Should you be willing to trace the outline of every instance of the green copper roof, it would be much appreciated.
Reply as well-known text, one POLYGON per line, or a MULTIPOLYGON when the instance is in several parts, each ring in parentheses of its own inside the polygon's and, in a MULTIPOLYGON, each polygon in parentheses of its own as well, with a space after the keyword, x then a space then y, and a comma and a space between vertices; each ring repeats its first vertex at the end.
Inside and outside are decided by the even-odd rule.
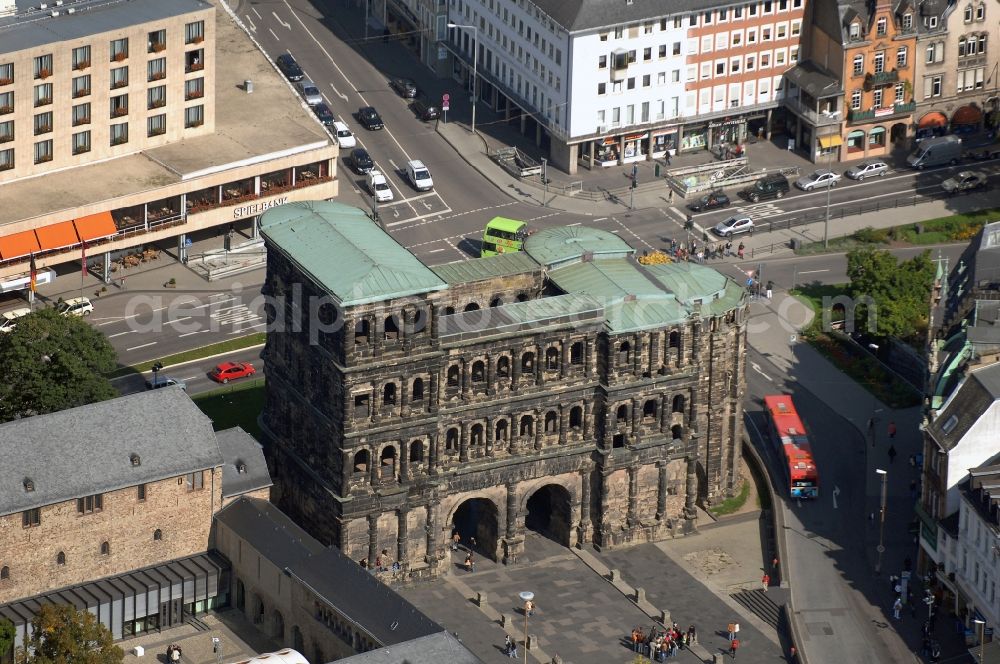
POLYGON ((622 257, 634 253, 634 249, 618 236, 604 230, 580 226, 569 226, 544 229, 534 233, 524 243, 524 251, 540 264, 553 268, 581 259, 586 254, 591 254, 595 257, 622 257))
POLYGON ((316 283, 346 306, 363 304, 445 289, 448 285, 367 216, 364 210, 336 202, 310 201, 290 203, 269 210, 261 216, 260 227, 265 238, 282 252, 316 283))
POLYGON ((455 343, 474 338, 480 338, 504 334, 513 334, 529 328, 535 332, 549 328, 578 328, 583 325, 602 325, 605 319, 602 305, 593 298, 580 294, 562 294, 468 312, 462 312, 441 317, 439 333, 442 342, 455 343))
POLYGON ((682 302, 688 304, 696 300, 706 303, 712 299, 723 296, 728 284, 735 284, 732 280, 716 270, 712 268, 690 262, 678 262, 666 264, 645 266, 645 269, 676 296, 682 302))
POLYGON ((540 267, 532 258, 522 251, 440 265, 431 268, 441 279, 450 284, 465 283, 538 271, 540 267))

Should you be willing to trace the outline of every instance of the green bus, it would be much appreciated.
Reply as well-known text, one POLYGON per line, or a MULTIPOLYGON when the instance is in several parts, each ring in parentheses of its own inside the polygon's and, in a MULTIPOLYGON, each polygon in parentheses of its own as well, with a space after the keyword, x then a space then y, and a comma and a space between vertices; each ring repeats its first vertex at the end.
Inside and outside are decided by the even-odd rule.
POLYGON ((502 217, 494 217, 487 225, 484 232, 480 257, 494 256, 500 254, 521 251, 523 242, 529 233, 525 222, 502 217))

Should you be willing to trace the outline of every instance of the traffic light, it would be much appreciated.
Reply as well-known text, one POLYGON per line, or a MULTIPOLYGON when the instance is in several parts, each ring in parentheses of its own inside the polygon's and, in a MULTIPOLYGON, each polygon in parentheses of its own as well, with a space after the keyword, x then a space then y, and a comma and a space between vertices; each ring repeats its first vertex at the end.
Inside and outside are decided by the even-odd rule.
POLYGON ((687 214, 687 218, 684 224, 684 229, 687 230, 692 230, 694 225, 692 216, 687 214))
POLYGON ((635 189, 637 188, 637 184, 638 182, 637 177, 633 177, 630 185, 631 189, 635 189))

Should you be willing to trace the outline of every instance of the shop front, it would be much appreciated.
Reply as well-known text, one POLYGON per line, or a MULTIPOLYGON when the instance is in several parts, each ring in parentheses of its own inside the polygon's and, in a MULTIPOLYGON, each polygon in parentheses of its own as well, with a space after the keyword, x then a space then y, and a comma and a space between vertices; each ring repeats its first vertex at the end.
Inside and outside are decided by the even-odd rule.
POLYGON ((928 138, 944 135, 947 131, 948 120, 944 113, 933 111, 924 114, 918 121, 916 128, 915 139, 918 141, 928 138))
POLYGON ((709 128, 707 123, 702 123, 685 126, 680 143, 680 152, 687 152, 705 149, 708 145, 708 138, 709 128))
POLYGON ((970 133, 974 133, 979 130, 983 119, 983 112, 976 106, 970 104, 957 109, 953 115, 951 121, 951 132, 957 134, 970 133))
POLYGON ((603 167, 610 167, 618 164, 619 154, 619 142, 617 138, 613 137, 605 137, 594 141, 592 149, 594 150, 594 164, 603 167))
POLYGON ((678 126, 667 128, 651 132, 652 147, 651 154, 652 158, 660 158, 664 157, 668 154, 673 155, 677 154, 677 148, 678 126))
POLYGON ((747 123, 745 118, 732 118, 723 120, 710 122, 708 126, 710 131, 711 136, 710 143, 713 145, 719 145, 724 144, 735 145, 741 143, 745 140, 747 123))
POLYGON ((649 132, 625 135, 623 140, 622 159, 623 164, 636 162, 645 160, 646 157, 649 132))

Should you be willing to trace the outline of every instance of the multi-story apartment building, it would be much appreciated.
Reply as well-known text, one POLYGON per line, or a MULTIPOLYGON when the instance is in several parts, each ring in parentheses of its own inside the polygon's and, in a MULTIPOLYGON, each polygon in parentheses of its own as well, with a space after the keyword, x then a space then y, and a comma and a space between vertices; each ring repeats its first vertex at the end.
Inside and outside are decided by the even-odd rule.
POLYGON ((670 13, 649 5, 517 0, 449 0, 449 21, 463 27, 452 28, 448 45, 457 58, 455 70, 469 82, 474 49, 478 42, 479 92, 481 99, 521 125, 521 130, 549 148, 552 163, 573 174, 579 166, 609 165, 740 141, 750 132, 769 131, 771 115, 783 95, 782 77, 798 60, 804 15, 804 0, 764 0, 749 3, 705 2, 670 13))
POLYGON ((592 543, 608 548, 672 536, 693 525, 695 500, 716 501, 738 490, 747 303, 745 289, 716 271, 696 264, 639 265, 630 246, 612 233, 581 227, 543 229, 527 239, 524 251, 429 269, 358 209, 337 203, 292 204, 266 213, 261 221, 269 258, 264 292, 275 299, 264 356, 269 376, 263 422, 281 506, 308 531, 352 557, 374 563, 380 550, 394 551, 403 574, 439 574, 453 530, 478 539, 480 553, 496 560, 517 561, 528 528, 545 532, 566 545, 592 543))
POLYGON ((222 8, 201 0, 74 0, 42 8, 19 4, 16 12, 0 15, 0 196, 7 204, 0 207, 0 290, 25 272, 32 254, 40 267, 86 257, 108 279, 111 252, 175 238, 183 254, 186 235, 201 229, 256 217, 262 210, 291 200, 336 196, 334 143, 286 82, 222 8))
POLYGON ((117 639, 182 623, 186 615, 200 613, 225 600, 226 561, 208 553, 213 517, 227 501, 246 495, 266 498, 270 481, 259 444, 239 428, 215 434, 211 422, 180 388, 166 388, 0 424, 0 452, 4 459, 0 489, 0 615, 13 621, 21 642, 40 603, 68 603, 93 610, 117 639), (231 478, 233 487, 224 487, 225 478, 231 478))
POLYGON ((916 24, 917 32, 916 76, 914 86, 914 95, 917 105, 916 139, 952 131, 958 133, 973 132, 985 126, 993 127, 997 123, 1000 50, 995 43, 990 49, 990 40, 1000 38, 996 28, 998 20, 996 8, 991 11, 987 2, 972 0, 928 0, 919 4, 919 16, 916 24))

